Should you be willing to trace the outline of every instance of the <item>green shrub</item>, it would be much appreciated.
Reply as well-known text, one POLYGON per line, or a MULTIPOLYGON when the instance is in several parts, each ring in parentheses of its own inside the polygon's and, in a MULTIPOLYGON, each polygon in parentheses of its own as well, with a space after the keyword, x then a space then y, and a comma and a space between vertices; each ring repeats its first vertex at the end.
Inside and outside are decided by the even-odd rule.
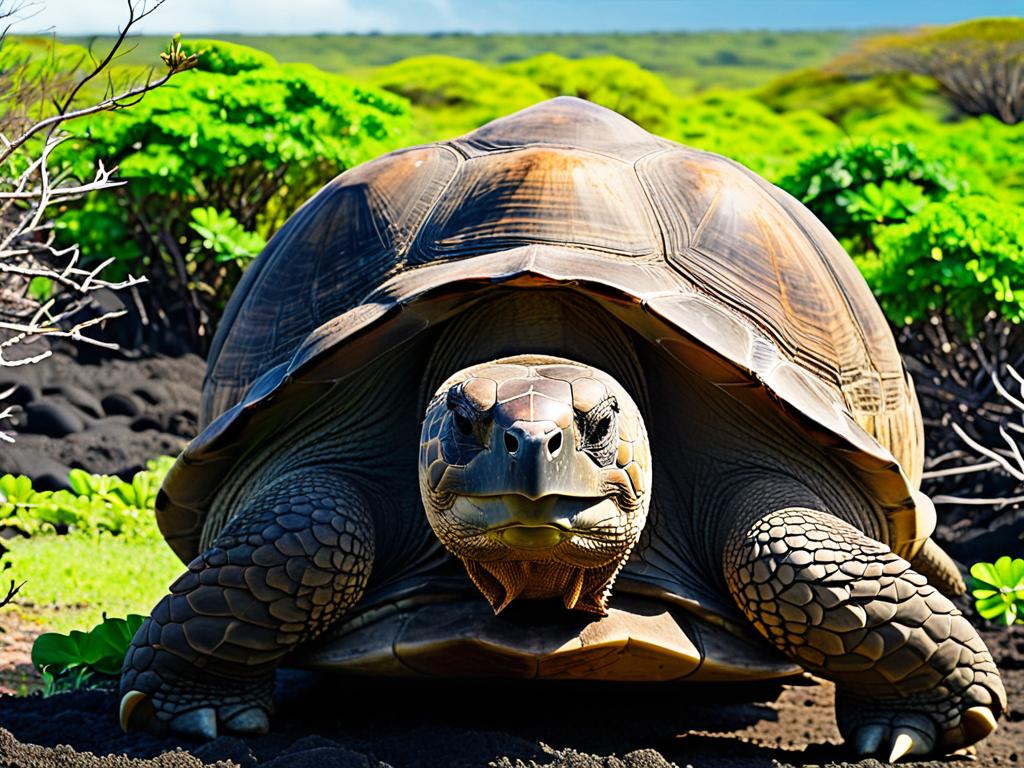
POLYGON ((50 533, 67 532, 82 535, 111 534, 134 538, 159 537, 153 513, 155 498, 164 477, 174 461, 173 457, 160 457, 147 462, 147 470, 137 472, 129 484, 114 476, 89 474, 79 469, 70 470, 69 481, 73 491, 34 491, 28 477, 7 475, 0 477, 0 524, 15 528, 31 536, 50 533))
POLYGON ((406 98, 416 107, 417 141, 431 141, 448 139, 470 131, 490 121, 547 99, 545 91, 526 78, 471 61, 448 56, 432 55, 404 59, 373 73, 370 81, 376 86, 406 98))
POLYGON ((572 60, 550 53, 505 65, 502 70, 526 78, 540 87, 548 97, 564 95, 579 97, 614 110, 653 132, 663 134, 672 130, 678 101, 659 76, 630 61, 613 56, 606 56, 572 60))
POLYGON ((278 67, 278 62, 273 56, 260 50, 235 43, 206 39, 190 40, 189 49, 200 54, 198 63, 194 70, 226 75, 232 75, 259 69, 278 67))
POLYGON ((887 314, 894 323, 908 323, 924 319, 936 312, 949 314, 971 334, 988 312, 994 311, 1007 321, 1019 324, 1024 318, 1024 215, 1019 208, 984 196, 976 196, 948 197, 945 201, 930 203, 903 224, 888 227, 878 233, 878 257, 866 276, 887 314))
POLYGON ((777 114, 761 102, 744 95, 727 92, 712 92, 679 100, 675 130, 666 133, 666 137, 697 148, 719 153, 737 161, 773 181, 796 168, 797 162, 815 147, 836 142, 843 136, 842 131, 833 123, 818 114, 805 110, 777 114))
POLYGON ((213 254, 217 262, 233 262, 243 265, 256 256, 267 243, 259 233, 246 231, 230 213, 217 211, 212 205, 204 208, 192 209, 190 227, 203 238, 202 243, 203 249, 213 254))
POLYGON ((986 563, 977 563, 970 568, 972 594, 975 598, 975 604, 979 614, 985 619, 998 622, 1008 626, 1012 624, 1024 624, 1024 559, 1005 556, 998 559, 994 564, 986 563))
POLYGON ((913 144, 906 141, 845 141, 813 154, 802 161, 796 171, 779 180, 778 184, 810 208, 835 236, 843 240, 853 253, 863 253, 875 250, 874 234, 876 227, 904 221, 924 208, 928 202, 941 199, 951 192, 963 189, 963 183, 940 162, 923 159, 913 144))
POLYGON ((60 157, 76 175, 85 176, 96 161, 119 166, 118 176, 127 182, 113 194, 89 198, 62 218, 62 239, 80 243, 85 266, 114 256, 116 262, 103 274, 114 281, 129 273, 149 276, 150 318, 166 317, 179 336, 185 328, 194 348, 202 352, 245 265, 291 213, 314 192, 340 172, 397 146, 408 138, 409 108, 403 99, 303 64, 277 65, 271 57, 245 47, 206 41, 198 69, 150 94, 130 110, 91 117, 85 121, 90 140, 76 139, 62 145, 60 157))
POLYGON ((45 686, 44 694, 84 687, 92 681, 94 676, 112 679, 119 675, 122 663, 133 636, 146 618, 136 614, 129 614, 126 619, 108 618, 104 613, 103 621, 88 632, 72 630, 67 634, 50 632, 39 635, 34 642, 31 654, 32 664, 43 677, 45 686))
MULTIPOLYGON (((12 119, 31 117, 33 121, 51 116, 57 111, 51 96, 66 90, 81 67, 91 62, 89 51, 83 47, 54 42, 50 38, 5 36, 0 47, 0 68, 3 98, 0 98, 0 115, 6 124, 12 119)), ((8 159, 8 163, 18 158, 17 153, 8 159)), ((10 173, 13 168, 7 167, 4 173, 10 173)))
POLYGON ((1024 164, 1019 161, 1024 152, 1024 127, 1006 125, 988 115, 954 122, 944 122, 911 109, 903 109, 850 126, 851 133, 857 139, 889 140, 900 141, 912 136, 914 145, 922 156, 941 163, 947 171, 963 180, 974 193, 981 193, 1019 204, 1024 204, 1024 164))
POLYGON ((1015 124, 1024 119, 1024 18, 1009 18, 977 19, 939 28, 927 28, 906 34, 883 36, 866 41, 861 47, 861 53, 849 66, 865 71, 910 72, 929 76, 935 79, 953 103, 969 115, 989 114, 1008 124, 1015 124))
POLYGON ((845 74, 833 67, 819 69, 807 69, 784 75, 754 92, 755 97, 775 110, 780 112, 804 109, 814 111, 847 128, 865 120, 909 108, 916 113, 937 120, 945 119, 951 110, 947 102, 938 92, 938 86, 931 78, 904 73, 900 73, 857 78, 845 74))

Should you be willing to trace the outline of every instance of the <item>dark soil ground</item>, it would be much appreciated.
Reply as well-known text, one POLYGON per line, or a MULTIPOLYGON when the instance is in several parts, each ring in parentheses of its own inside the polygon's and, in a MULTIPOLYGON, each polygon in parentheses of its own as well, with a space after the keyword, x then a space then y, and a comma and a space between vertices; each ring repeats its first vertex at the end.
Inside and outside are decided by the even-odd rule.
MULTIPOLYGON (((325 678, 291 671, 279 675, 279 709, 270 735, 253 740, 223 737, 209 744, 183 744, 175 740, 120 732, 116 721, 117 697, 113 691, 83 691, 51 697, 0 695, 0 766, 201 766, 353 768, 454 766, 653 768, 657 766, 739 766, 832 765, 855 759, 841 744, 832 713, 833 688, 810 679, 798 686, 675 686, 482 682, 398 683, 380 680, 325 678)), ((0 447, 0 471, 30 474, 38 487, 58 486, 68 467, 129 476, 154 455, 176 452, 193 433, 203 364, 196 356, 78 365, 72 357, 59 355, 42 365, 4 374, 0 382, 19 383, 24 409, 17 445, 0 447)), ((981 748, 976 766, 1024 765, 1024 716, 1017 711, 1024 699, 1024 626, 984 633, 1007 683, 1011 711, 981 748)), ((40 627, 12 621, 0 614, 0 693, 20 693, 39 684, 27 662, 30 643, 40 627)), ((1019 513, 1014 511, 1005 526, 987 527, 983 536, 996 556, 1015 543, 1019 513)), ((964 538, 952 519, 936 533, 941 542, 966 560, 981 559, 964 538)), ((866 760, 855 765, 878 766, 878 761, 866 760)))
MULTIPOLYGON (((278 711, 271 734, 254 740, 223 737, 202 745, 120 732, 116 720, 117 698, 115 692, 87 691, 50 697, 0 698, 0 764, 18 766, 198 766, 204 764, 267 768, 428 768, 432 766, 518 768, 561 766, 576 768, 632 768, 730 766, 829 765, 855 759, 840 744, 832 713, 832 686, 811 681, 799 686, 700 686, 470 682, 401 683, 383 680, 322 677, 289 671, 279 674, 278 711), (96 758, 83 753, 155 758, 130 763, 122 757, 96 758)), ((975 765, 1009 767, 1024 762, 1024 716, 1014 709, 1024 698, 1024 627, 987 631, 985 637, 1003 672, 1012 711, 982 747, 975 765)), ((854 765, 877 766, 879 762, 867 759, 854 765)), ((914 765, 949 765, 949 760, 914 765)))

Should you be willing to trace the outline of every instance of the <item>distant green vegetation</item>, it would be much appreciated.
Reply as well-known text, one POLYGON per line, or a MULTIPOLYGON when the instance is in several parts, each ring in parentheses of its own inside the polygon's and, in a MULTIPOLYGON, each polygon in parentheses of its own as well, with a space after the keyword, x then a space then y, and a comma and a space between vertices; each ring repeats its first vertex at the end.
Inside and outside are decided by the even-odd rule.
MULTIPOLYGON (((970 21, 934 32, 866 38, 853 32, 514 36, 506 35, 227 37, 231 43, 199 43, 211 49, 191 85, 182 80, 178 93, 141 105, 124 124, 134 126, 134 134, 110 120, 93 131, 122 154, 129 145, 138 151, 121 164, 133 178, 130 210, 150 210, 150 217, 176 220, 172 239, 187 243, 187 265, 209 311, 214 313, 241 273, 246 255, 274 230, 283 216, 332 174, 315 159, 330 156, 339 131, 328 121, 303 123, 307 101, 260 97, 270 73, 305 67, 303 77, 322 84, 335 76, 304 65, 279 65, 275 61, 299 60, 348 75, 343 87, 358 100, 376 92, 364 106, 387 113, 387 129, 334 165, 340 169, 371 154, 410 144, 448 139, 552 96, 573 95, 612 108, 659 135, 739 161, 804 201, 855 257, 896 325, 932 312, 948 312, 969 328, 977 317, 971 302, 998 302, 1002 319, 1024 321, 1024 274, 1017 208, 1024 204, 1024 124, 1014 125, 1017 101, 1024 98, 1016 31, 1024 21, 970 21), (240 155, 273 171, 283 151, 301 153, 308 147, 299 184, 286 177, 266 210, 245 221, 222 193, 224 174, 240 155), (982 66, 990 67, 975 80, 986 93, 968 105, 944 75, 982 66), (906 286, 927 279, 937 288, 913 294, 914 306, 906 305, 906 286), (263 131, 273 139, 245 144, 263 131), (206 78, 223 80, 209 92, 206 78)), ((102 227, 73 214, 67 219, 96 253, 124 251, 126 213, 108 210, 102 227)), ((157 41, 145 38, 126 63, 155 60, 157 41)), ((343 133, 346 152, 354 138, 343 133)))
MULTIPOLYGON (((661 76, 672 91, 680 94, 711 87, 748 88, 763 84, 785 72, 824 64, 867 33, 863 31, 824 31, 802 32, 747 31, 741 32, 665 32, 661 33, 585 35, 575 34, 527 35, 488 34, 251 36, 219 35, 218 39, 263 50, 281 62, 305 62, 329 71, 360 75, 406 58, 425 56, 450 56, 491 64, 505 64, 553 52, 570 59, 611 56, 627 59, 661 76)), ((142 37, 136 49, 122 60, 126 64, 151 64, 164 43, 162 38, 142 37)), ((87 45, 91 39, 70 37, 67 41, 87 45)), ((99 50, 111 42, 106 38, 94 39, 99 50)))

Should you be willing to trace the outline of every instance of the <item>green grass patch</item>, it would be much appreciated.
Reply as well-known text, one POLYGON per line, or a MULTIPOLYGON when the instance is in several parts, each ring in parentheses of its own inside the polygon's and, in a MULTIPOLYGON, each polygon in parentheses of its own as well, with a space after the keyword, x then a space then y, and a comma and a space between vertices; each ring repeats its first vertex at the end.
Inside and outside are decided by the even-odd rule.
POLYGON ((101 621, 104 612, 110 616, 122 617, 130 613, 147 615, 175 578, 184 571, 184 567, 162 539, 131 539, 106 535, 93 537, 73 536, 42 536, 10 542, 11 552, 5 557, 12 565, 3 575, 25 582, 12 607, 26 619, 54 631, 89 630, 101 621))

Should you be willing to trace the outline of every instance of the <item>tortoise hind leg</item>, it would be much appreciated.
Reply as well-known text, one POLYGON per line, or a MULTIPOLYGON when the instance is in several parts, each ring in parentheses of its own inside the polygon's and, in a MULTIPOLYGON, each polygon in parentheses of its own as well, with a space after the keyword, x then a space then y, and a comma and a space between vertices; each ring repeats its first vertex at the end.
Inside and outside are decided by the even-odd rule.
POLYGON ((329 473, 329 468, 319 467, 292 472, 256 492, 213 542, 213 546, 193 561, 134 636, 123 665, 120 684, 122 726, 215 739, 219 728, 240 732, 266 732, 272 707, 274 669, 285 654, 330 626, 342 611, 360 600, 371 569, 373 557, 373 526, 367 502, 350 483, 329 473))
POLYGON ((781 650, 809 670, 836 682, 837 721, 841 732, 862 755, 884 749, 891 762, 906 754, 955 751, 981 740, 993 730, 1006 705, 1005 693, 993 660, 975 630, 950 601, 886 547, 831 514, 800 508, 775 511, 737 529, 725 547, 725 576, 733 597, 758 630, 781 650))
POLYGON ((936 587, 944 594, 952 597, 963 595, 966 591, 966 586, 957 566, 950 556, 932 539, 928 539, 910 562, 911 567, 916 571, 926 577, 929 583, 936 587))

